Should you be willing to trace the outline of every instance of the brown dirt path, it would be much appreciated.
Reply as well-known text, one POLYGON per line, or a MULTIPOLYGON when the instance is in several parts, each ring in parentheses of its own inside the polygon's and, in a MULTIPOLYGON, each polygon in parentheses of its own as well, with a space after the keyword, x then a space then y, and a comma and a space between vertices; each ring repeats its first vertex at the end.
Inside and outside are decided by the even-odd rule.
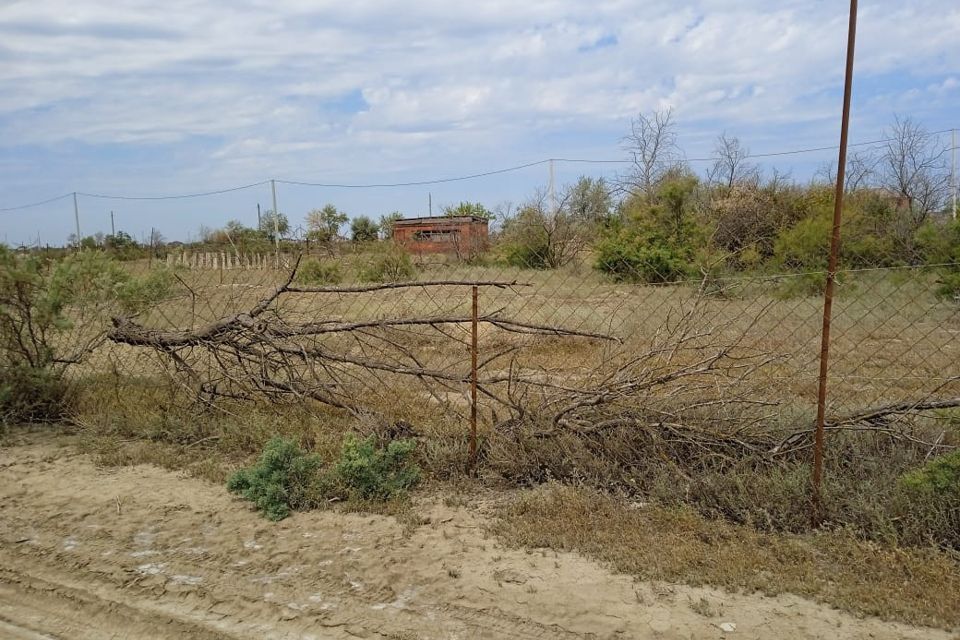
POLYGON ((389 517, 321 512, 298 514, 276 525, 265 521, 219 487, 151 466, 101 470, 60 436, 28 434, 0 450, 0 637, 21 640, 153 639, 500 638, 925 638, 950 638, 943 632, 857 618, 794 596, 770 598, 674 585, 638 583, 573 554, 505 549, 485 534, 483 508, 448 508, 436 499, 417 505, 428 522, 412 529, 389 517))

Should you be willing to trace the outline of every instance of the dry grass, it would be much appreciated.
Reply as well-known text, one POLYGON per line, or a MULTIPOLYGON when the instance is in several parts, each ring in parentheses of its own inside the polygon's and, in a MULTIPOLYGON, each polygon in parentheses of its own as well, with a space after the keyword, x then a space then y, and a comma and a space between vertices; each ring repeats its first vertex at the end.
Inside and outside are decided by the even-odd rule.
POLYGON ((552 485, 528 492, 501 510, 500 518, 491 529, 510 545, 580 552, 610 564, 615 570, 647 580, 660 580, 774 594, 793 593, 859 614, 950 629, 960 627, 960 557, 930 550, 899 549, 862 542, 841 531, 824 531, 802 535, 773 535, 719 521, 707 520, 688 510, 627 503, 592 491, 552 485))

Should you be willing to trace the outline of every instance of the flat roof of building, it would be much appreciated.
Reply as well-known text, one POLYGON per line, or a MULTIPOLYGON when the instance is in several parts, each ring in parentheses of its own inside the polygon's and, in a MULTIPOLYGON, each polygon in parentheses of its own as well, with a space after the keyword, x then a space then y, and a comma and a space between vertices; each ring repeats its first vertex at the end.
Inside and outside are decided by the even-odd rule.
POLYGON ((428 217, 406 218, 397 220, 394 224, 400 225, 409 224, 438 223, 458 223, 481 222, 489 222, 486 218, 478 216, 426 216, 428 217))

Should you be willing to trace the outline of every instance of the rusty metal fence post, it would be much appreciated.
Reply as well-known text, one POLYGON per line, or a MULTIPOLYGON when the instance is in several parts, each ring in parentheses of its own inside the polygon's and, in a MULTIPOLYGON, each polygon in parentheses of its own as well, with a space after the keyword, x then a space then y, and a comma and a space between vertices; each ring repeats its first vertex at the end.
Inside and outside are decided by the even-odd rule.
POLYGON ((823 473, 823 457, 830 336, 834 289, 841 235, 842 209, 845 184, 845 172, 848 138, 857 15, 857 0, 851 0, 850 7, 840 143, 835 192, 835 201, 829 259, 825 285, 817 405, 817 412, 814 449, 814 461, 812 475, 812 493, 811 516, 814 525, 818 525, 822 519, 822 502, 821 489, 823 473))
POLYGON ((472 289, 471 356, 471 400, 470 423, 470 468, 474 470, 477 460, 477 408, 478 396, 477 392, 478 374, 478 286, 474 285, 472 289))

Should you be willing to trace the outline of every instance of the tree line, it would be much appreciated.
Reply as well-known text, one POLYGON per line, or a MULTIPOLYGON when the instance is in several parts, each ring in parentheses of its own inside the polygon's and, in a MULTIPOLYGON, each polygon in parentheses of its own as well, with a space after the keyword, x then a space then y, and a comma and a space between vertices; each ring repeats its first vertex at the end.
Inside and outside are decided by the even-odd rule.
MULTIPOLYGON (((512 265, 554 269, 588 256, 595 268, 621 280, 664 282, 700 277, 708 271, 771 269, 791 271, 822 271, 827 265, 834 195, 835 166, 823 166, 809 183, 800 183, 775 169, 766 175, 739 139, 724 133, 716 138, 710 166, 698 174, 685 159, 671 109, 635 117, 621 144, 631 162, 628 170, 610 180, 582 177, 551 195, 540 189, 503 220, 498 236, 502 256, 512 265)), ((885 133, 885 141, 871 150, 851 153, 845 181, 843 263, 847 268, 960 263, 960 231, 951 208, 951 182, 948 147, 913 120, 897 118, 885 133)))
MULTIPOLYGON (((697 173, 685 158, 672 109, 635 116, 620 144, 629 161, 628 169, 612 178, 582 177, 553 191, 540 187, 516 207, 507 202, 491 210, 481 203, 468 202, 442 207, 441 216, 476 216, 492 222, 492 248, 483 258, 525 268, 553 269, 584 260, 618 280, 665 282, 697 277, 709 270, 756 270, 821 271, 827 264, 836 165, 825 165, 805 184, 775 169, 764 173, 740 139, 724 132, 715 139, 710 166, 697 173)), ((950 148, 916 121, 896 117, 879 144, 850 153, 845 179, 843 264, 852 268, 926 264, 952 264, 960 261, 960 231, 951 212, 950 148)), ((391 239, 395 222, 404 216, 398 210, 375 219, 365 215, 351 217, 331 203, 309 211, 295 229, 285 213, 268 211, 259 216, 256 228, 235 220, 218 229, 200 227, 200 244, 233 247, 239 251, 267 250, 278 241, 373 243, 391 239)), ((133 257, 144 245, 123 232, 80 239, 81 246, 99 247, 133 257)), ((148 247, 162 247, 163 236, 154 230, 148 247)))

